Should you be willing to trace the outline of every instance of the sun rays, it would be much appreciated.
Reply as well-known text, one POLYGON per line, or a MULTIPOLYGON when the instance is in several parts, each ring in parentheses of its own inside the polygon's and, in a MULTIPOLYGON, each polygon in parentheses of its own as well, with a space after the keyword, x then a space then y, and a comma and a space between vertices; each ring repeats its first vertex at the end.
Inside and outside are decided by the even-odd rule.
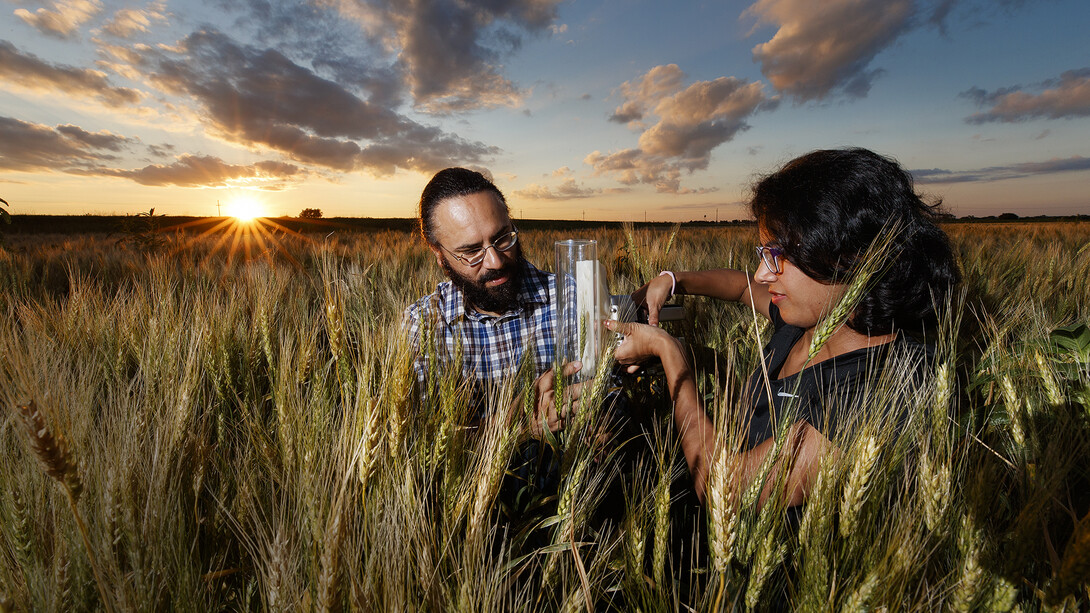
MULTIPOLYGON (((261 216, 262 209, 259 200, 247 203, 243 201, 233 202, 226 212, 230 211, 230 216, 200 218, 161 229, 162 233, 174 233, 178 240, 172 241, 172 252, 179 253, 198 250, 207 252, 207 259, 222 253, 228 265, 238 259, 245 261, 280 258, 297 265, 298 263, 292 253, 298 244, 312 242, 313 239, 291 226, 297 226, 296 220, 261 216)), ((328 222, 310 220, 306 223, 328 225, 328 222)))

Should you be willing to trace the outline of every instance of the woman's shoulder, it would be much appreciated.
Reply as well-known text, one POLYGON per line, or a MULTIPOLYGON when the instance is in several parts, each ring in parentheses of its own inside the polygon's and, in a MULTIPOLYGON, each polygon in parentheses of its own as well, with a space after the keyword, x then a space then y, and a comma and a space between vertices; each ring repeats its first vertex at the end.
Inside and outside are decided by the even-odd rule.
POLYGON ((887 370, 892 369, 915 379, 922 375, 934 361, 935 347, 907 334, 899 333, 892 341, 853 350, 815 364, 812 367, 821 374, 820 378, 827 385, 842 385, 846 382, 860 382, 874 377, 887 370))

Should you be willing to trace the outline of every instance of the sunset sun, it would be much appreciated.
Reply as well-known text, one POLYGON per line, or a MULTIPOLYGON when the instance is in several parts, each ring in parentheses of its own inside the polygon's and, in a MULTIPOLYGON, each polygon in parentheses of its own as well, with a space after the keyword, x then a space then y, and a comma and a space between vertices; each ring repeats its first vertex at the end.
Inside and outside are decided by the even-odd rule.
POLYGON ((234 198, 229 202, 226 211, 228 215, 242 222, 249 222, 259 217, 263 217, 267 215, 264 205, 257 197, 249 195, 241 195, 234 198))

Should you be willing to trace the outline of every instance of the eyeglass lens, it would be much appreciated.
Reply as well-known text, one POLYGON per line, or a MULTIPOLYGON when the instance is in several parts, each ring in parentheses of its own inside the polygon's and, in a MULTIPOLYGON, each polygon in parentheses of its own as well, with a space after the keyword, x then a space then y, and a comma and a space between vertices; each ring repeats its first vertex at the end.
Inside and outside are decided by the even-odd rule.
POLYGON ((458 257, 465 261, 467 265, 474 266, 481 263, 484 259, 488 249, 493 248, 500 252, 505 252, 510 249, 517 243, 518 230, 514 230, 498 238, 490 244, 485 246, 479 250, 469 254, 463 253, 458 257))
POLYGON ((777 274, 781 273, 779 258, 782 254, 778 248, 773 247, 757 246, 756 250, 761 259, 770 272, 777 274))

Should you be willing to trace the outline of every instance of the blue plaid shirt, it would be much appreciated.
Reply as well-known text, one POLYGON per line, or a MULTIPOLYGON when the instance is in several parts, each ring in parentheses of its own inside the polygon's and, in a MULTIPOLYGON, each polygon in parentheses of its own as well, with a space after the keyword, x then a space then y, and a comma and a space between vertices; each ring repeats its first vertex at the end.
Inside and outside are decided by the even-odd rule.
POLYGON ((555 312, 552 296, 555 290, 555 275, 541 271, 524 259, 522 267, 522 281, 514 309, 498 317, 480 313, 466 305, 463 293, 449 281, 441 282, 434 293, 420 299, 406 309, 405 320, 410 340, 418 353, 414 366, 418 382, 424 384, 429 351, 421 347, 423 327, 431 324, 431 334, 443 365, 448 366, 455 355, 459 338, 461 343, 463 375, 486 384, 497 384, 517 372, 524 356, 534 360, 535 377, 552 367, 555 348, 555 312))

